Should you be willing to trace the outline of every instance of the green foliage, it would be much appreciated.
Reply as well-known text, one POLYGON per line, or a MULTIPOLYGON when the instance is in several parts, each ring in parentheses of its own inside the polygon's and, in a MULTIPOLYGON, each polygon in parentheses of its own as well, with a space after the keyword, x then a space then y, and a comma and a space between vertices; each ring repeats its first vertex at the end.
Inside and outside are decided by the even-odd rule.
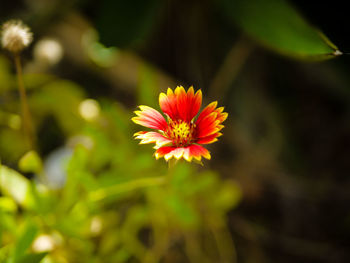
POLYGON ((41 253, 35 253, 27 254, 20 258, 17 262, 20 263, 37 263, 42 262, 42 259, 48 254, 45 252, 41 253))
POLYGON ((13 262, 24 262, 24 257, 28 257, 25 254, 28 249, 32 243, 38 231, 38 226, 28 220, 25 225, 23 230, 20 231, 15 247, 13 253, 13 262))
POLYGON ((285 55, 299 58, 312 60, 329 58, 341 54, 335 45, 330 42, 325 36, 316 29, 309 25, 295 9, 285 0, 252 0, 248 1, 242 0, 233 1, 227 0, 221 0, 220 2, 222 9, 228 18, 242 29, 249 35, 265 46, 280 53, 285 55))
MULTIPOLYGON (((3 161, 7 163, 17 160, 19 170, 24 173, 34 173, 34 179, 30 180, 15 170, 3 164, 0 169, 0 218, 1 222, 0 241, 3 247, 0 251, 0 262, 12 263, 29 262, 46 262, 59 263, 62 258, 69 262, 126 262, 130 260, 137 262, 157 262, 173 249, 172 244, 187 238, 187 231, 193 231, 198 237, 204 235, 215 244, 210 234, 213 228, 218 232, 223 231, 224 224, 226 213, 238 203, 241 195, 239 188, 234 182, 221 180, 217 173, 184 163, 180 163, 169 172, 165 163, 154 159, 151 148, 140 148, 132 138, 134 126, 130 120, 132 112, 124 108, 119 104, 103 98, 98 103, 101 110, 94 120, 85 119, 81 114, 80 105, 85 99, 83 89, 72 82, 37 74, 35 79, 31 80, 33 84, 29 100, 36 125, 40 126, 48 116, 52 116, 67 138, 67 144, 63 146, 65 155, 51 171, 46 160, 42 160, 36 151, 24 152, 24 148, 8 147, 16 153, 10 157, 4 156, 3 161), (52 243, 46 251, 38 250, 37 242, 43 236, 48 237, 52 243), (52 187, 52 176, 57 173, 64 177, 64 185, 52 187)), ((156 76, 150 67, 142 69, 139 83, 140 101, 145 100, 153 104, 157 103, 155 95, 156 76)), ((198 239, 199 249, 205 254, 205 244, 198 239)), ((22 134, 8 126, 7 134, 22 134)))
POLYGON ((1 198, 0 196, 0 211, 7 212, 8 212, 12 213, 17 211, 17 205, 13 199, 9 197, 2 196, 1 198))
POLYGON ((32 110, 40 122, 48 115, 53 115, 64 132, 68 134, 73 132, 79 130, 82 125, 82 120, 78 114, 79 103, 82 103, 84 93, 78 85, 70 81, 64 80, 55 80, 48 82, 39 90, 30 97, 30 105, 32 110))
POLYGON ((24 207, 29 208, 34 205, 34 200, 31 183, 28 179, 23 176, 15 171, 3 165, 0 168, 0 190, 3 194, 8 196, 24 207))
POLYGON ((39 156, 34 150, 27 152, 19 161, 18 166, 21 171, 25 173, 30 173, 28 172, 36 173, 40 173, 42 169, 42 162, 39 156))

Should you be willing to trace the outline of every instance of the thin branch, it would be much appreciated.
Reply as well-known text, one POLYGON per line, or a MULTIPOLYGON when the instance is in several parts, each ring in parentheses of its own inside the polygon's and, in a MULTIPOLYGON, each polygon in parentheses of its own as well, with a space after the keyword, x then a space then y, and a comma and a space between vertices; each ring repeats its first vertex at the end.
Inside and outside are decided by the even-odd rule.
POLYGON ((209 88, 209 97, 218 97, 214 94, 219 94, 223 96, 226 94, 230 86, 236 78, 238 74, 244 65, 250 55, 254 49, 254 47, 251 42, 244 37, 236 42, 227 55, 221 66, 215 76, 209 88))

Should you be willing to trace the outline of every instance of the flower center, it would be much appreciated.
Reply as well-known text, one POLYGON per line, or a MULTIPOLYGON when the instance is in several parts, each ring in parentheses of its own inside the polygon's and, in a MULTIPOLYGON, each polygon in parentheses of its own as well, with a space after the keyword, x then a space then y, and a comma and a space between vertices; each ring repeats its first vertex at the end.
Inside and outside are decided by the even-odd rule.
POLYGON ((191 143, 192 141, 195 128, 195 124, 191 123, 184 122, 183 120, 179 120, 175 121, 169 120, 168 131, 167 129, 166 134, 169 138, 173 140, 173 144, 176 146, 185 146, 191 143))

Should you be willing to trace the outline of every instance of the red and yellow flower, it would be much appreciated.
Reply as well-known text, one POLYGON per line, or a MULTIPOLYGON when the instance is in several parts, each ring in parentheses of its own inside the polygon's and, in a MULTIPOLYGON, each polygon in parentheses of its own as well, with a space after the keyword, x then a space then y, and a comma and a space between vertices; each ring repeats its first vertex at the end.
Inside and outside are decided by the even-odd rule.
POLYGON ((153 108, 146 106, 139 106, 140 110, 135 112, 137 116, 132 118, 135 123, 157 131, 141 131, 134 134, 135 138, 141 140, 140 144, 155 143, 155 157, 158 159, 163 157, 167 161, 174 157, 177 161, 182 158, 190 162, 194 159, 200 162, 202 157, 209 159, 211 158, 209 151, 201 145, 209 144, 217 141, 217 138, 223 134, 219 132, 223 127, 222 122, 226 120, 228 114, 222 111, 225 109, 222 107, 217 108, 217 101, 213 102, 206 106, 196 118, 202 103, 202 93, 199 89, 195 94, 192 86, 186 91, 181 85, 174 90, 168 88, 167 93, 160 93, 159 100, 160 107, 167 118, 167 121, 162 114, 153 108))

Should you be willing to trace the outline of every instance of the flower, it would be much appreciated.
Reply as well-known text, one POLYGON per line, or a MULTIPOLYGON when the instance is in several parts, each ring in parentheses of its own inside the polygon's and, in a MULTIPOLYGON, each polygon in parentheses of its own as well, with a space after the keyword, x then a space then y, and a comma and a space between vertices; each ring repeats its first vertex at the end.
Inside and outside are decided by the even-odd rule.
POLYGON ((141 131, 134 134, 135 138, 141 140, 140 144, 155 143, 155 159, 163 158, 167 161, 174 157, 177 160, 183 158, 187 161, 191 162, 193 158, 200 163, 202 157, 209 159, 211 158, 209 151, 201 145, 205 144, 209 144, 217 141, 217 138, 223 134, 219 132, 224 126, 221 123, 226 120, 228 114, 223 111, 223 107, 217 108, 217 101, 213 102, 204 108, 197 118, 195 118, 199 111, 202 103, 202 93, 199 89, 195 94, 192 86, 186 91, 182 86, 178 86, 174 91, 168 87, 167 94, 161 93, 159 97, 160 108, 166 116, 167 121, 160 112, 150 107, 141 105, 139 111, 135 111, 137 116, 132 118, 135 123, 151 129, 155 129, 157 131, 141 131))
POLYGON ((18 20, 11 20, 3 24, 1 38, 2 36, 2 44, 3 48, 4 48, 10 51, 10 52, 17 53, 21 51, 31 43, 33 39, 33 35, 29 27, 25 25, 22 21, 18 20))

